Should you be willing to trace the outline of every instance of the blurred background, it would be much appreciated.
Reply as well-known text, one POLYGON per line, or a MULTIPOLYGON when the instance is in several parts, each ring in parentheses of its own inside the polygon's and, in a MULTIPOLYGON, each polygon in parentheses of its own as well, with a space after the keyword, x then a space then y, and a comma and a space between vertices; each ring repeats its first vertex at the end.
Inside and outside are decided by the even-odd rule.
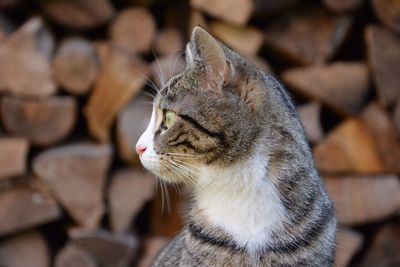
POLYGON ((335 203, 339 223, 336 267, 400 267, 400 137, 400 0, 325 0, 321 1, 279 0, 194 0, 190 1, 132 0, 0 0, 0 267, 111 267, 148 266, 161 247, 182 228, 190 196, 189 188, 161 188, 155 178, 143 170, 134 151, 136 141, 146 126, 151 108, 151 93, 172 76, 185 68, 184 47, 194 26, 200 25, 265 71, 278 77, 285 83, 296 102, 319 170, 335 203))

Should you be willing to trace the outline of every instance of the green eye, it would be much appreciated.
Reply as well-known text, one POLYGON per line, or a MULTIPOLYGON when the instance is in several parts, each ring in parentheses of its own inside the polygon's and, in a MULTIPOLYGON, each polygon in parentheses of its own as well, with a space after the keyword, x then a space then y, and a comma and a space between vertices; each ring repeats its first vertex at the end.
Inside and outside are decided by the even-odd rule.
POLYGON ((165 113, 164 124, 166 128, 170 128, 175 122, 176 118, 176 113, 172 111, 168 110, 165 113))

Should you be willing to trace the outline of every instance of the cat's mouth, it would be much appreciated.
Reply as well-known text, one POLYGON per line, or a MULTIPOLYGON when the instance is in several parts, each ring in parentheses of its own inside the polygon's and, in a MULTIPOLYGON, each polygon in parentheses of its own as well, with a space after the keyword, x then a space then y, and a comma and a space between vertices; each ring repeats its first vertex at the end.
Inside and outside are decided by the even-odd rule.
POLYGON ((176 153, 161 153, 148 151, 148 152, 140 156, 141 163, 145 168, 163 180, 168 182, 175 183, 196 184, 199 179, 201 175, 201 170, 200 166, 196 163, 196 159, 200 157, 200 156, 176 153))

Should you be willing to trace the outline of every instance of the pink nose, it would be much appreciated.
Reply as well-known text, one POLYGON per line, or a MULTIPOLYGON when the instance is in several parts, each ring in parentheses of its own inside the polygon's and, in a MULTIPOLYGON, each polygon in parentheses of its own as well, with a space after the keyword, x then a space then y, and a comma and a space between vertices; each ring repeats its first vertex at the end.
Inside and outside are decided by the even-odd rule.
POLYGON ((136 146, 136 151, 139 156, 140 156, 145 152, 147 148, 143 146, 136 146))

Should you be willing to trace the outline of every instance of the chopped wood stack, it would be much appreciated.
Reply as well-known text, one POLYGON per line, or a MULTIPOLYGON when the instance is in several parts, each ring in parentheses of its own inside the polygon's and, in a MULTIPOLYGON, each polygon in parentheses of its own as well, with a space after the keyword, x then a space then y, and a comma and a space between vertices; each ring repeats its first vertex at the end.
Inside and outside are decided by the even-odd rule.
POLYGON ((307 138, 313 151, 316 165, 335 204, 339 225, 336 267, 400 266, 400 224, 397 218, 400 212, 400 2, 391 0, 336 0, 311 1, 285 0, 201 0, 179 1, 141 0, 74 0, 42 1, 0 0, 0 266, 66 267, 133 266, 146 267, 166 242, 183 227, 183 215, 188 206, 186 187, 180 188, 183 196, 171 189, 169 213, 163 203, 161 193, 156 191, 155 178, 142 170, 134 146, 149 121, 152 100, 148 96, 185 68, 184 49, 193 27, 199 24, 267 73, 273 73, 285 83, 296 101, 307 138))

